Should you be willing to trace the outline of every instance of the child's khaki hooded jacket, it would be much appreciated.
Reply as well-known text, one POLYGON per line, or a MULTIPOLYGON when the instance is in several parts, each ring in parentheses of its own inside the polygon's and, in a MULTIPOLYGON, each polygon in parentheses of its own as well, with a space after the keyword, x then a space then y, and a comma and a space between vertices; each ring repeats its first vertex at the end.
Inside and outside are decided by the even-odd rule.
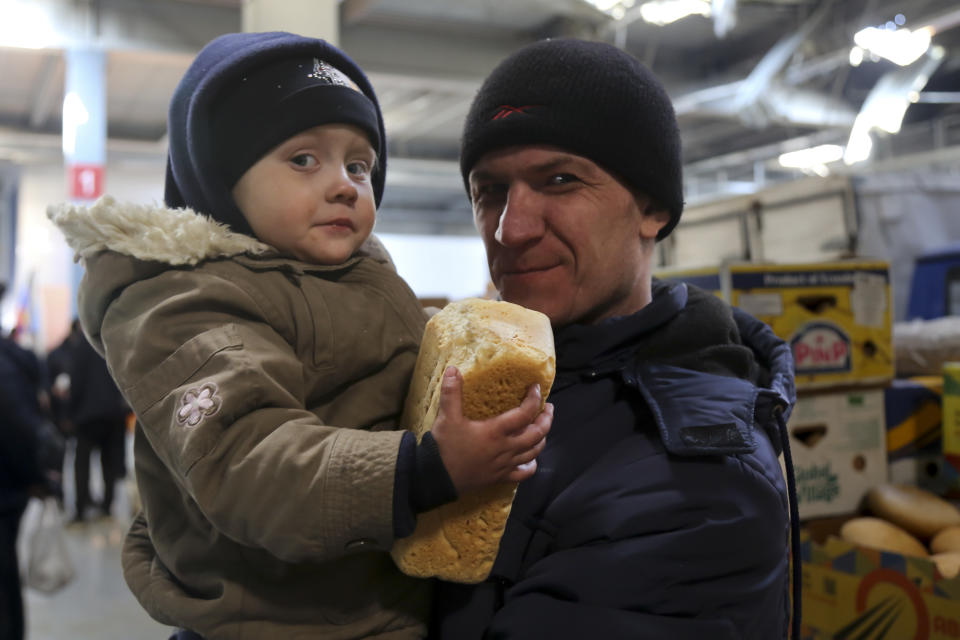
POLYGON ((49 214, 87 266, 79 297, 79 313, 86 335, 102 354, 138 419, 135 441, 136 476, 144 506, 129 532, 123 553, 124 577, 141 604, 160 622, 193 630, 208 638, 415 638, 424 635, 429 584, 401 575, 391 562, 393 481, 401 432, 377 429, 396 426, 424 327, 422 308, 374 238, 343 266, 316 266, 279 256, 275 250, 190 211, 120 205, 105 197, 91 208, 53 207, 49 214))

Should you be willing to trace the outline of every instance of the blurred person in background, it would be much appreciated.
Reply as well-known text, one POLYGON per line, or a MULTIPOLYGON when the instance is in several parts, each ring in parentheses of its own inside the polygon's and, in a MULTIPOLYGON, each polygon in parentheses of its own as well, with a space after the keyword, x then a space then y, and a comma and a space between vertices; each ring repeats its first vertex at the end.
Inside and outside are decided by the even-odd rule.
POLYGON ((50 402, 50 412, 54 421, 62 433, 67 437, 72 436, 72 423, 69 416, 69 407, 70 370, 73 352, 76 348, 79 341, 85 340, 78 319, 74 319, 71 324, 70 331, 61 343, 47 354, 46 363, 50 402))
POLYGON ((69 347, 68 366, 70 388, 67 406, 67 430, 76 436, 76 450, 74 466, 76 490, 76 511, 72 522, 77 523, 85 521, 87 508, 92 506, 89 484, 91 454, 95 450, 99 451, 103 483, 103 498, 96 506, 101 516, 110 516, 116 482, 126 475, 125 446, 126 420, 130 410, 108 369, 105 360, 97 353, 81 332, 69 347))
MULTIPOLYGON (((56 469, 44 469, 43 456, 50 444, 42 440, 43 434, 49 433, 47 422, 40 400, 42 373, 39 361, 33 353, 17 345, 10 337, 0 335, 0 640, 21 640, 24 636, 24 613, 16 545, 20 522, 30 496, 45 496, 51 491, 51 486, 57 483, 56 469)), ((6 286, 0 282, 0 300, 6 286)))
MULTIPOLYGON (((50 418, 64 441, 74 436, 69 416, 70 362, 78 341, 85 340, 80 329, 78 320, 74 319, 69 333, 60 344, 48 353, 45 360, 46 368, 46 402, 45 407, 50 418)), ((58 459, 50 462, 60 469, 64 468, 65 447, 61 447, 58 459)), ((61 484, 56 497, 62 511, 64 507, 64 498, 61 484)))

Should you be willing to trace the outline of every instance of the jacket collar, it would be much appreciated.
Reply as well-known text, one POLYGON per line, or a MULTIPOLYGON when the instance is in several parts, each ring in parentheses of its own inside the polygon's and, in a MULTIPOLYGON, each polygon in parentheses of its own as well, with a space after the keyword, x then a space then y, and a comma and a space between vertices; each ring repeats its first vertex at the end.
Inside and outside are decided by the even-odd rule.
MULTIPOLYGON (((588 326, 570 325, 555 333, 558 369, 554 392, 581 381, 615 374, 645 397, 666 448, 675 455, 690 455, 745 453, 754 450, 756 425, 775 428, 772 413, 778 406, 787 416, 794 398, 789 348, 762 322, 719 301, 716 297, 683 283, 654 282, 654 300, 636 313, 588 326)), ((780 442, 773 432, 771 440, 776 448, 780 442)))
POLYGON ((653 281, 653 298, 650 303, 634 314, 609 318, 593 325, 574 324, 557 329, 554 334, 558 370, 579 370, 586 366, 599 366, 608 359, 622 360, 632 358, 633 352, 630 345, 642 340, 642 336, 664 325, 676 316, 686 306, 688 295, 686 284, 669 284, 653 281))

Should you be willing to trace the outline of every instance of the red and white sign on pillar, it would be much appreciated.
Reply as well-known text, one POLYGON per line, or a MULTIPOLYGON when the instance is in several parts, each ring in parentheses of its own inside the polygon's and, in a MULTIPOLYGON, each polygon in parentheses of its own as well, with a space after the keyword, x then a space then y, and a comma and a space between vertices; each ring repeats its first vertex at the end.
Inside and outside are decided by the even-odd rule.
POLYGON ((103 194, 104 182, 104 166, 94 164, 75 164, 68 167, 68 182, 69 198, 76 200, 95 200, 103 194))

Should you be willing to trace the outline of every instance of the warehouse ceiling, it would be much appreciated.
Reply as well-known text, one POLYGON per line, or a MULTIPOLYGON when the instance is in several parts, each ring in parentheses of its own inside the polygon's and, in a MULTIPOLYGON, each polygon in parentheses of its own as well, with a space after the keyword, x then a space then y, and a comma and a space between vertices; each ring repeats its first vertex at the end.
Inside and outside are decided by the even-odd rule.
MULTIPOLYGON (((677 108, 683 139, 688 203, 746 191, 804 174, 779 163, 780 154, 824 144, 850 151, 851 132, 865 131, 874 144, 869 158, 851 166, 837 159, 803 171, 850 172, 914 157, 918 163, 959 162, 960 134, 960 10, 957 0, 712 0, 713 17, 694 15, 660 27, 644 20, 641 1, 622 3, 619 20, 584 0, 345 0, 340 3, 340 45, 368 72, 382 102, 392 157, 381 224, 400 231, 465 232, 470 219, 456 164, 460 128, 469 103, 484 76, 499 60, 523 44, 546 37, 575 36, 612 42, 638 57, 662 78, 677 108), (904 29, 930 28, 932 46, 915 62, 902 66, 867 52, 858 67, 850 63, 855 34, 865 27, 888 25, 904 29), (899 133, 864 126, 866 116, 898 99, 907 106, 899 133)), ((233 0, 0 0, 0 162, 59 162, 65 47, 90 43, 107 50, 109 159, 162 162, 165 151, 165 115, 170 94, 195 53, 214 36, 241 29, 241 1, 233 0), (49 47, 30 49, 15 45, 14 12, 27 5, 46 14, 49 47)))

